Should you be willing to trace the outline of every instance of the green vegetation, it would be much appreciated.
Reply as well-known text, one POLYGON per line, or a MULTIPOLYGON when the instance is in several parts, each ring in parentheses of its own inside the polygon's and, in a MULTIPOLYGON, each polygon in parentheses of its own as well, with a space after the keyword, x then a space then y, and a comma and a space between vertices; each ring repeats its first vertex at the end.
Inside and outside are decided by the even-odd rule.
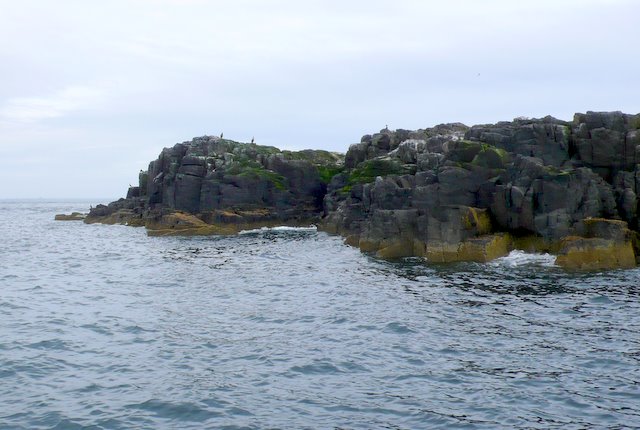
POLYGON ((231 141, 225 141, 224 143, 228 145, 229 151, 227 152, 231 152, 235 155, 238 155, 243 157, 254 158, 258 155, 270 155, 280 153, 280 150, 277 148, 272 146, 258 145, 254 143, 243 143, 231 141))
POLYGON ((545 175, 556 177, 568 177, 576 173, 572 170, 562 170, 554 166, 550 165, 544 165, 543 167, 545 175))
POLYGON ((242 171, 238 176, 256 179, 265 179, 270 181, 279 190, 285 190, 286 188, 285 182, 286 180, 285 176, 280 175, 273 171, 265 169, 261 167, 249 167, 242 171))
POLYGON ((381 158, 377 158, 364 161, 355 168, 349 172, 349 176, 347 180, 347 185, 340 189, 340 192, 346 193, 350 192, 353 186, 357 184, 361 184, 373 182, 378 176, 399 175, 411 173, 411 172, 396 160, 381 158))
POLYGON ((502 169, 509 161, 509 153, 503 149, 492 146, 486 144, 482 144, 481 150, 475 155, 471 162, 471 164, 483 167, 498 169, 502 169))
POLYGON ((293 151, 285 150, 281 152, 286 160, 293 160, 306 161, 314 165, 317 169, 320 176, 320 180, 327 185, 335 175, 341 173, 344 169, 343 165, 344 155, 323 150, 311 150, 293 151))
POLYGON ((377 158, 379 159, 366 160, 350 172, 349 181, 348 179, 349 184, 364 183, 373 182, 377 176, 396 175, 406 173, 401 164, 394 160, 377 158))
POLYGON ((245 158, 236 158, 231 163, 226 170, 227 173, 233 175, 240 175, 248 169, 263 169, 263 166, 259 162, 245 158))
POLYGON ((286 190, 286 178, 271 170, 266 169, 257 161, 244 158, 236 159, 226 168, 226 173, 232 175, 236 175, 241 177, 257 179, 266 179, 273 183, 278 190, 286 190))
POLYGON ((271 155, 280 153, 280 150, 278 148, 271 146, 258 145, 249 143, 250 144, 246 144, 246 146, 248 150, 245 152, 255 152, 255 154, 264 155, 271 155))
POLYGON ((343 154, 336 153, 324 150, 309 150, 295 151, 283 150, 282 153, 286 160, 300 160, 307 161, 317 166, 336 166, 342 163, 344 158, 343 154))
POLYGON ((317 166, 318 171, 320 176, 320 179, 323 183, 328 184, 334 176, 340 173, 344 170, 344 166, 317 166))
POLYGON ((485 148, 490 146, 488 145, 477 142, 464 140, 459 141, 451 142, 449 144, 449 150, 450 152, 448 156, 450 160, 454 161, 465 162, 472 162, 475 156, 485 148))
POLYGON ((350 193, 353 187, 352 185, 346 185, 338 190, 339 193, 342 194, 346 194, 350 193))

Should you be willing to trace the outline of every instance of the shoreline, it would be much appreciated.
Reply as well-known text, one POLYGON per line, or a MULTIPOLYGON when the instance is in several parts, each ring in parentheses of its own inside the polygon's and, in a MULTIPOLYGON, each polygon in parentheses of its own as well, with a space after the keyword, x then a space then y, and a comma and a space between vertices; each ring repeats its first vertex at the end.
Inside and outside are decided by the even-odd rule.
POLYGON ((319 230, 344 237, 346 243, 382 258, 421 257, 431 261, 490 261, 516 249, 555 253, 559 265, 568 269, 595 270, 636 267, 640 248, 638 209, 640 184, 640 116, 616 112, 589 112, 575 115, 572 123, 549 117, 538 119, 518 118, 510 122, 472 126, 454 123, 416 130, 385 130, 364 136, 343 155, 319 150, 289 151, 205 135, 166 149, 140 173, 138 186, 130 187, 126 198, 92 208, 85 221, 145 226, 150 235, 197 234, 235 234, 244 229, 283 225, 317 224, 319 230))

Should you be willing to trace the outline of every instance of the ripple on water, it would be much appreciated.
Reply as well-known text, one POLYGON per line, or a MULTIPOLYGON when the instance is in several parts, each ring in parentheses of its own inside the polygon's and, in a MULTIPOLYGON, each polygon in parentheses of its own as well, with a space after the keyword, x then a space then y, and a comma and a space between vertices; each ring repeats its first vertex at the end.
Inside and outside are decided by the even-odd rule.
POLYGON ((415 333, 415 331, 411 329, 407 326, 401 323, 397 322, 391 322, 386 325, 385 330, 387 332, 395 333, 400 334, 404 334, 415 333))
POLYGON ((590 274, 566 273, 554 265, 553 256, 514 252, 489 264, 427 265, 420 259, 380 262, 342 244, 342 239, 309 229, 260 229, 234 237, 148 238, 143 229, 52 222, 53 214, 87 209, 89 203, 0 204, 0 222, 19 226, 3 236, 0 252, 0 380, 0 420, 6 428, 363 428, 640 428, 640 338, 640 270, 590 274))
POLYGON ((312 363, 308 364, 299 366, 294 366, 290 368, 291 372, 298 373, 306 375, 310 375, 314 374, 319 375, 331 374, 335 374, 344 373, 338 367, 327 361, 320 360, 316 360, 312 363))
POLYGON ((136 409, 150 413, 158 417, 181 422, 204 422, 210 419, 222 416, 224 412, 213 410, 211 404, 205 407, 194 402, 187 402, 165 401, 157 399, 150 399, 142 403, 126 405, 128 409, 136 409))

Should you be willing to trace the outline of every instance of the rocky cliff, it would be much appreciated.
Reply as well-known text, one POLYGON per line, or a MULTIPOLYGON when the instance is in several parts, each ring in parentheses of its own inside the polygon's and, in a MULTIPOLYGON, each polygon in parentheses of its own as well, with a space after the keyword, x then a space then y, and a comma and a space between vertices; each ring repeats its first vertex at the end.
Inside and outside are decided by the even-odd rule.
POLYGON ((92 208, 85 222, 120 223, 147 227, 150 234, 160 235, 173 234, 229 234, 248 228, 273 225, 306 225, 319 222, 327 184, 331 177, 342 169, 343 155, 324 151, 305 150, 296 152, 282 151, 273 147, 242 143, 211 136, 204 136, 164 149, 156 160, 151 162, 147 171, 140 171, 138 186, 130 187, 125 199, 92 208))
POLYGON ((384 129, 351 146, 344 157, 324 151, 287 152, 270 147, 234 142, 213 137, 200 137, 164 150, 141 176, 139 186, 130 188, 126 199, 92 209, 85 222, 121 222, 147 226, 153 234, 167 234, 177 231, 191 234, 230 233, 249 226, 314 223, 327 232, 343 235, 348 243, 384 258, 419 256, 435 262, 460 261, 486 261, 505 254, 513 248, 557 253, 560 266, 592 269, 636 266, 639 194, 640 190, 640 116, 615 112, 576 114, 571 123, 550 117, 468 127, 458 122, 415 131, 384 129))

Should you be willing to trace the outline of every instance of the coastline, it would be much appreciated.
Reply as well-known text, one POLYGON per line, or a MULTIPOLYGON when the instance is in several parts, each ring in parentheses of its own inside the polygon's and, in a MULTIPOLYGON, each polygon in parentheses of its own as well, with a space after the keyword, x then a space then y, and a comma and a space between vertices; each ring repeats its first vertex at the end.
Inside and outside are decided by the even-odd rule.
POLYGON ((140 175, 138 186, 129 188, 126 198, 92 208, 84 221, 145 226, 150 235, 178 235, 235 234, 242 230, 280 225, 298 226, 316 224, 319 230, 343 236, 346 243, 381 258, 420 257, 432 262, 472 261, 486 262, 508 254, 513 249, 557 254, 556 263, 568 269, 597 270, 636 267, 638 254, 638 194, 640 190, 640 116, 613 112, 589 112, 575 115, 572 123, 549 117, 538 119, 519 118, 509 122, 475 126, 453 123, 413 131, 385 129, 364 137, 343 155, 320 150, 288 151, 206 135, 165 149, 140 175))

